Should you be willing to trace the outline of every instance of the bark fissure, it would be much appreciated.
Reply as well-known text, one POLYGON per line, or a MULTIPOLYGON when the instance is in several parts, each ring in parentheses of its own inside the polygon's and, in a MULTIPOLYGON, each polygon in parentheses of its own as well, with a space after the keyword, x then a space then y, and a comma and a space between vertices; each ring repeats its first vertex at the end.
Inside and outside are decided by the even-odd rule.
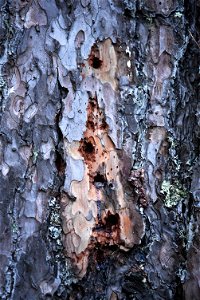
POLYGON ((199 279, 199 225, 200 190, 199 183, 199 103, 199 24, 200 2, 196 1, 169 0, 117 1, 110 0, 52 1, 36 0, 32 1, 2 1, 0 3, 1 9, 0 38, 0 120, 1 124, 0 147, 0 227, 2 234, 0 241, 0 299, 106 299, 111 300, 134 299, 198 299, 200 292, 199 279))

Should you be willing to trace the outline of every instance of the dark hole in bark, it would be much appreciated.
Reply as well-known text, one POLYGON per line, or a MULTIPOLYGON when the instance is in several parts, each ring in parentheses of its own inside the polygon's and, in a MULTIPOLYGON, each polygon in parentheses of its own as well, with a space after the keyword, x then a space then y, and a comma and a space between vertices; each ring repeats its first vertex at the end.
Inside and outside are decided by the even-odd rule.
POLYGON ((115 226, 119 224, 119 216, 117 213, 114 215, 110 214, 110 216, 109 214, 106 220, 106 226, 110 228, 113 226, 115 226))
POLYGON ((129 9, 125 9, 124 12, 124 16, 130 18, 131 16, 131 11, 129 9))
POLYGON ((107 181, 105 177, 103 177, 105 176, 99 173, 98 172, 94 178, 93 184, 94 184, 97 189, 101 189, 101 188, 105 187, 105 186, 107 183, 107 181))
POLYGON ((98 173, 97 174, 94 178, 94 183, 97 182, 99 182, 103 184, 106 183, 106 179, 105 178, 102 174, 98 173))
POLYGON ((98 57, 94 57, 92 60, 92 67, 96 69, 100 68, 102 64, 102 62, 98 57))
POLYGON ((84 152, 85 152, 90 154, 94 152, 94 144, 93 146, 92 142, 88 141, 84 141, 83 148, 84 152))

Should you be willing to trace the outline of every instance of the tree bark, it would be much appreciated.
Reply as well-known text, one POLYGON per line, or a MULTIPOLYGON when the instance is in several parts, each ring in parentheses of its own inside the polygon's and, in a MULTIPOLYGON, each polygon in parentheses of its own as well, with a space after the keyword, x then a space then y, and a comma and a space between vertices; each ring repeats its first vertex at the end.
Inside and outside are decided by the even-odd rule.
POLYGON ((24 299, 107 299, 111 300, 134 299, 177 299, 194 300, 200 298, 200 248, 199 227, 200 223, 199 142, 199 98, 200 1, 162 0, 121 1, 109 0, 18 0, 12 1, 1 0, 0 57, 1 124, 0 135, 0 226, 1 230, 0 249, 0 299, 24 299))

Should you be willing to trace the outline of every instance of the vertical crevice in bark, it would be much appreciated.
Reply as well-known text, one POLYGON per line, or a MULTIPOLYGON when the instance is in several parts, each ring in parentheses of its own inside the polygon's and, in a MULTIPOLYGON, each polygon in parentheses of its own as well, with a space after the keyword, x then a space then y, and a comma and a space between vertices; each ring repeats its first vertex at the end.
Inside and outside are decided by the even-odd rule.
POLYGON ((64 144, 63 135, 59 125, 60 122, 62 117, 62 109, 63 111, 62 104, 62 99, 66 97, 67 97, 68 91, 66 88, 62 87, 61 86, 59 82, 58 81, 58 86, 59 88, 61 101, 60 102, 60 107, 55 117, 55 121, 56 131, 58 136, 57 139, 57 143, 55 146, 55 164, 57 169, 58 177, 61 181, 59 189, 59 192, 61 192, 61 188, 64 184, 65 176, 65 172, 66 164, 64 156, 64 148, 63 150, 64 144))
POLYGON ((70 291, 70 286, 72 282, 76 282, 76 279, 74 275, 72 266, 70 260, 64 254, 63 238, 62 237, 63 233, 61 216, 62 206, 61 200, 65 198, 65 194, 63 190, 65 180, 65 176, 66 163, 64 151, 64 138, 62 132, 60 128, 60 123, 62 116, 63 111, 63 107, 62 103, 63 99, 67 97, 68 93, 68 89, 60 85, 58 80, 58 86, 59 96, 60 102, 58 110, 55 117, 55 125, 57 136, 57 141, 55 145, 55 164, 56 170, 54 178, 54 187, 50 193, 49 208, 49 214, 47 222, 48 230, 48 247, 50 247, 50 251, 52 254, 51 260, 51 264, 54 269, 54 273, 58 281, 58 288, 54 291, 53 289, 52 293, 49 293, 45 296, 51 297, 55 297, 55 299, 65 298, 70 291))

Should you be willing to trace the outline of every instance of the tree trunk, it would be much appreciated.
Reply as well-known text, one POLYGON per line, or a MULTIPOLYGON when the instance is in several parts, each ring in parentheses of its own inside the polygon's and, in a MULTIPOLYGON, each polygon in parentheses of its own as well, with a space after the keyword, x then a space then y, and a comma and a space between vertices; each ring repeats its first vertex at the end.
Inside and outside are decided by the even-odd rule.
POLYGON ((111 300, 134 299, 178 299, 194 300, 200 298, 200 228, 199 137, 199 110, 198 97, 200 93, 199 83, 200 23, 200 1, 164 0, 119 1, 113 0, 18 0, 12 1, 1 0, 0 58, 1 118, 0 145, 1 194, 0 201, 0 226, 1 230, 0 249, 0 299, 71 299, 107 299, 111 300))

